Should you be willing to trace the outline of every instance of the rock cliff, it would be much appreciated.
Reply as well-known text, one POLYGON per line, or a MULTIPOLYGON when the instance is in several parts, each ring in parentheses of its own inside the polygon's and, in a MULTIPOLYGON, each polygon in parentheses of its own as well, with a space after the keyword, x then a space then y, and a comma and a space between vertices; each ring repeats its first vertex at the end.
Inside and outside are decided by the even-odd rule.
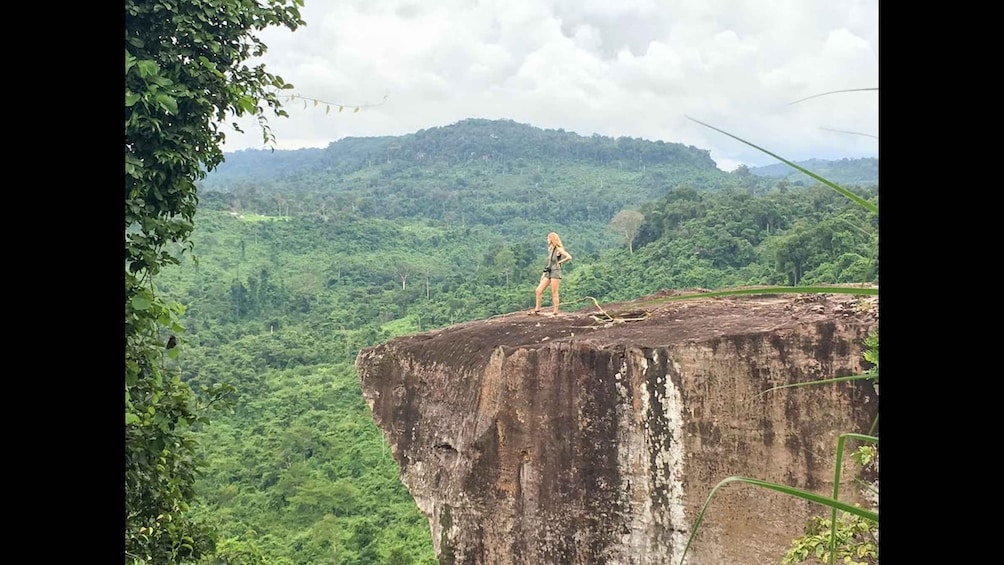
MULTIPOLYGON (((846 294, 771 294, 711 298, 665 293, 629 303, 589 307, 553 318, 516 313, 395 339, 360 352, 357 363, 363 393, 400 466, 402 480, 429 521, 439 563, 455 565, 678 564, 693 525, 712 488, 725 477, 738 475, 780 483, 828 496, 832 493, 837 436, 842 432, 868 433, 878 411, 878 390, 870 381, 851 381, 767 391, 773 387, 865 372, 863 340, 878 321, 877 297, 846 294)), ((689 565, 778 563, 793 538, 802 534, 806 518, 826 513, 827 508, 744 483, 729 483, 715 494, 686 558, 689 565)), ((861 501, 849 462, 841 500, 861 501)))

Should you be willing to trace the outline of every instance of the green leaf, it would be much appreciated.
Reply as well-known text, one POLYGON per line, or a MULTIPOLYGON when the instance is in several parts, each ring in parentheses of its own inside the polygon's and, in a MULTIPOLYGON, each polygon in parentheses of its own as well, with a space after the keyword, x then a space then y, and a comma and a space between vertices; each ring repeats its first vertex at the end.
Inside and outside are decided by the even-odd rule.
POLYGON ((163 108, 172 114, 178 114, 178 107, 177 102, 174 97, 162 92, 155 94, 155 101, 163 108))
POLYGON ((256 107, 255 102, 253 98, 249 96, 242 96, 237 100, 237 104, 240 111, 250 113, 254 113, 256 107))
POLYGON ((130 412, 125 414, 125 421, 126 425, 132 425, 140 423, 140 418, 134 413, 130 412))
POLYGON ((149 299, 144 296, 134 296, 131 301, 131 305, 135 310, 144 311, 149 310, 152 305, 152 303, 149 299))
POLYGON ((136 62, 136 69, 141 77, 146 78, 155 75, 159 70, 157 63, 151 60, 144 60, 136 62))
MULTIPOLYGON (((135 385, 138 381, 138 369, 136 370, 127 370, 126 377, 126 386, 130 387, 135 385)), ((130 363, 135 363, 130 361, 127 365, 130 363)))

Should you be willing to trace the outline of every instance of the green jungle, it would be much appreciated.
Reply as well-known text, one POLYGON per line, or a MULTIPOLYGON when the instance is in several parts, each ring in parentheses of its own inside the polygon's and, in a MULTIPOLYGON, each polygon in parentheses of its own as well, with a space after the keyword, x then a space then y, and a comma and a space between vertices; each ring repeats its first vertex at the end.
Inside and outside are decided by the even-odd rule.
MULTIPOLYGON (((436 565, 429 526, 399 480, 397 466, 362 397, 353 363, 359 350, 397 336, 532 308, 550 231, 557 231, 575 260, 567 264, 560 297, 565 311, 645 296, 663 289, 716 289, 756 285, 810 285, 840 283, 878 283, 878 217, 787 165, 722 172, 703 149, 671 143, 575 134, 511 122, 473 119, 400 137, 347 138, 320 149, 235 152, 200 182, 190 249, 168 248, 178 264, 164 267, 153 281, 156 294, 173 308, 175 321, 164 329, 164 367, 194 389, 200 417, 186 432, 201 465, 189 517, 216 532, 214 549, 204 551, 198 563, 257 564, 436 565)), ((878 159, 814 161, 806 167, 878 203, 878 159)))

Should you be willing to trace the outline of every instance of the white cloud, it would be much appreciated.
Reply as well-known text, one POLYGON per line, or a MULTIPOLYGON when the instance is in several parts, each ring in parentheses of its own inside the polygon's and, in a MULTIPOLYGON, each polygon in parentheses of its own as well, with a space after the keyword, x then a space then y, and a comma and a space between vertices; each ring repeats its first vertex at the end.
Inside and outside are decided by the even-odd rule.
MULTIPOLYGON (((835 0, 827 3, 796 0, 605 0, 356 0, 306 4, 301 13, 308 24, 299 30, 267 29, 261 36, 270 49, 264 60, 269 70, 296 85, 296 94, 350 107, 341 113, 294 102, 289 105, 290 118, 270 120, 278 148, 321 147, 346 136, 402 135, 422 129, 447 125, 468 117, 506 118, 540 127, 682 143, 709 150, 722 169, 773 163, 777 160, 686 118, 690 115, 792 159, 876 156, 878 149, 877 136, 879 100, 875 91, 847 92, 792 102, 830 91, 878 87, 878 0, 835 0)), ((249 120, 246 135, 231 135, 225 150, 262 146, 260 133, 249 120)))

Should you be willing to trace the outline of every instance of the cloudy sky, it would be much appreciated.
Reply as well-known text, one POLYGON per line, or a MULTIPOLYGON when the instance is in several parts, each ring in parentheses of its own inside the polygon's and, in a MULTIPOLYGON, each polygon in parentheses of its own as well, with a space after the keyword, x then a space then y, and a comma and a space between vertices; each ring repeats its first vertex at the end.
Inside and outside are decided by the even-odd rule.
MULTIPOLYGON (((295 86, 293 94, 330 103, 331 109, 298 98, 284 103, 291 117, 270 119, 278 150, 324 146, 346 137, 403 135, 471 118, 508 119, 546 129, 681 143, 709 150, 721 170, 732 170, 741 163, 757 167, 779 161, 693 120, 724 130, 790 160, 878 157, 879 43, 878 0, 307 0, 301 14, 308 24, 291 33, 287 28, 272 28, 259 34, 270 49, 263 60, 269 70, 295 86)), ((251 122, 241 122, 247 134, 229 132, 224 151, 264 147, 260 130, 251 122)))

